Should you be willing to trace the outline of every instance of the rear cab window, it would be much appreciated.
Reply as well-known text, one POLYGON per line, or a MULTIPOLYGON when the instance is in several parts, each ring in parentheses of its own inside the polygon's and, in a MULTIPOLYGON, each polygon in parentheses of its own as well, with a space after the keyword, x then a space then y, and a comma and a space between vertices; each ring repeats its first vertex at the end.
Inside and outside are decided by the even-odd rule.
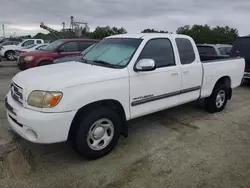
POLYGON ((191 43, 189 39, 185 38, 175 38, 180 58, 180 59, 181 64, 190 64, 194 62, 195 60, 195 54, 192 43, 191 43))
POLYGON ((200 55, 209 56, 216 56, 217 54, 215 48, 211 46, 207 46, 203 45, 205 46, 201 45, 202 46, 197 45, 198 50, 200 55))

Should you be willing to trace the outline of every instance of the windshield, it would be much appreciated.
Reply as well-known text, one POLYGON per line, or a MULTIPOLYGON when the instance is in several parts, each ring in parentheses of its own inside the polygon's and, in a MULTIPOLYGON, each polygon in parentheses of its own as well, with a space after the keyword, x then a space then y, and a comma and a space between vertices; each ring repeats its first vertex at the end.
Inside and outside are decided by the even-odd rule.
POLYGON ((56 47, 64 42, 63 40, 57 40, 51 43, 45 47, 40 50, 47 51, 51 51, 55 49, 56 47))
POLYGON ((88 62, 96 64, 103 66, 108 66, 108 65, 120 67, 126 67, 135 52, 140 44, 142 40, 143 39, 127 38, 108 38, 103 40, 98 43, 83 56, 82 60, 86 60, 83 62, 88 62))

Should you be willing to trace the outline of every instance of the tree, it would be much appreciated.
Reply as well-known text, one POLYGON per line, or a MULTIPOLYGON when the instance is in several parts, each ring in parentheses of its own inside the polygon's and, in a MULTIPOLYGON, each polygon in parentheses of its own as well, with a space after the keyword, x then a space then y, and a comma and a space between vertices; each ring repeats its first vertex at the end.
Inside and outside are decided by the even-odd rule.
POLYGON ((128 32, 123 28, 112 27, 112 28, 109 26, 105 26, 107 27, 98 27, 91 33, 89 35, 90 38, 98 39, 102 39, 109 36, 119 34, 123 34, 128 32))
POLYGON ((184 25, 186 26, 180 27, 178 28, 176 32, 179 34, 183 34, 188 35, 194 39, 196 43, 208 43, 212 44, 225 43, 233 43, 236 38, 238 35, 238 30, 234 28, 230 28, 229 26, 221 27, 218 26, 213 28, 207 25, 194 25, 191 27, 188 25, 184 25))
POLYGON ((160 30, 160 31, 153 29, 143 29, 145 30, 141 31, 141 33, 168 33, 168 31, 166 31, 160 30))

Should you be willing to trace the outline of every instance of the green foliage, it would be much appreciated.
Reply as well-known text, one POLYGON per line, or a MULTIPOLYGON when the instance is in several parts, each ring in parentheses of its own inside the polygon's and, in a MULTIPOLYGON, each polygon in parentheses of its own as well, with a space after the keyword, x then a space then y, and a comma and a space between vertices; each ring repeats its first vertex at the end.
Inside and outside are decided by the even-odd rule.
MULTIPOLYGON (((197 43, 208 43, 212 44, 225 43, 233 43, 236 38, 238 35, 238 30, 234 28, 230 28, 229 26, 222 27, 218 26, 214 27, 211 27, 207 25, 193 25, 192 27, 188 25, 184 25, 186 26, 180 27, 175 31, 179 34, 183 34, 191 36, 195 41, 197 43)), ((79 38, 85 38, 102 39, 108 36, 127 33, 127 31, 123 28, 113 27, 107 26, 105 27, 96 27, 94 31, 89 33, 85 33, 79 38)), ((57 40, 57 39, 54 35, 50 33, 48 34, 39 33, 32 38, 40 38, 46 40, 52 40, 50 41, 57 40)), ((60 38, 77 38, 74 33, 75 32, 67 31, 61 32, 57 32, 56 35, 60 38)), ((168 31, 158 30, 148 28, 140 32, 145 33, 168 33, 168 31)))
POLYGON ((108 26, 104 27, 97 27, 93 32, 89 34, 89 37, 95 39, 102 39, 109 36, 119 34, 124 34, 128 32, 123 28, 112 27, 112 28, 108 26))
MULTIPOLYGON (((123 28, 112 27, 112 28, 109 26, 105 26, 107 27, 98 27, 92 32, 88 33, 84 33, 80 38, 89 38, 98 39, 102 39, 109 36, 119 34, 123 34, 128 32, 123 28)), ((46 40, 52 40, 50 41, 57 40, 57 38, 51 33, 45 34, 41 33, 37 33, 33 38, 38 38, 46 40)), ((56 35, 59 38, 77 38, 74 32, 66 31, 62 32, 57 32, 56 35)))
POLYGON ((184 25, 186 26, 180 27, 178 28, 176 32, 179 34, 183 34, 188 35, 194 39, 196 43, 200 43, 217 44, 227 43, 229 44, 234 42, 234 41, 238 36, 238 30, 234 28, 230 28, 229 26, 221 27, 217 26, 212 28, 207 25, 194 25, 191 27, 188 25, 184 25))
POLYGON ((143 29, 145 30, 141 31, 141 33, 168 33, 168 31, 166 31, 160 30, 160 31, 153 29, 143 29))

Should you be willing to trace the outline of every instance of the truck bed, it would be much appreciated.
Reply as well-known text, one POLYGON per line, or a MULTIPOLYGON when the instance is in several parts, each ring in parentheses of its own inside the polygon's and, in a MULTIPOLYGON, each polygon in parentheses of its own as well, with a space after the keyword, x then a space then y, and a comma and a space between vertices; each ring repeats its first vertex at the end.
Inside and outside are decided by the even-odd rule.
POLYGON ((228 58, 224 59, 216 60, 205 61, 202 63, 203 67, 203 76, 201 92, 201 96, 202 98, 210 96, 217 81, 221 76, 222 75, 228 76, 230 78, 231 86, 232 89, 238 87, 241 83, 241 79, 242 81, 245 66, 245 62, 244 58, 228 58))

